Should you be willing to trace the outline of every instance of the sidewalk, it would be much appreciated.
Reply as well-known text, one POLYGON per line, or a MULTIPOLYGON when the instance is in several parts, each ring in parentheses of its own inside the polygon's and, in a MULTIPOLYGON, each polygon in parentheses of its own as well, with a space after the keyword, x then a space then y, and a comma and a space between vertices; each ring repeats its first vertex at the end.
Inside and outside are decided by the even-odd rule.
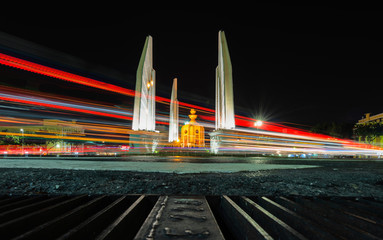
POLYGON ((151 172, 174 173, 182 174, 187 173, 203 173, 207 172, 222 173, 230 173, 244 171, 253 171, 277 169, 295 169, 311 167, 318 167, 311 165, 295 165, 273 164, 234 163, 200 163, 178 162, 140 162, 104 161, 97 161, 67 160, 63 160, 19 159, 0 159, 0 168, 30 168, 53 169, 91 170, 127 171, 144 172, 151 172))

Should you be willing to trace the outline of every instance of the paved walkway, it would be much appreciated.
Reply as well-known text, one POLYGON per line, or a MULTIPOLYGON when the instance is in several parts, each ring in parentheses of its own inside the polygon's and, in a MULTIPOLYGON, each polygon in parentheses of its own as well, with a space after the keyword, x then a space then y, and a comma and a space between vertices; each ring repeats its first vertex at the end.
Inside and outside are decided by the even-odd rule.
POLYGON ((0 168, 30 168, 53 169, 91 170, 131 171, 148 172, 180 173, 178 174, 189 173, 218 172, 227 173, 246 171, 254 171, 276 169, 292 169, 314 167, 318 166, 306 165, 296 165, 274 164, 237 163, 201 163, 179 162, 149 162, 117 161, 95 161, 71 160, 33 159, 27 158, 25 159, 0 159, 0 168))

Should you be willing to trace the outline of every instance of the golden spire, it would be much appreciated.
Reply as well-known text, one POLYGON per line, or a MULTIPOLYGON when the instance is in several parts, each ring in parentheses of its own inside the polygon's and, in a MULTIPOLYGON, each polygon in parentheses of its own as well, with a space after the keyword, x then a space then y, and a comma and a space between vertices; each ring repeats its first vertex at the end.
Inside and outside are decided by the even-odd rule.
POLYGON ((193 109, 191 109, 190 112, 192 114, 188 115, 190 119, 191 119, 189 123, 196 123, 195 119, 197 118, 197 115, 195 115, 196 111, 193 109))

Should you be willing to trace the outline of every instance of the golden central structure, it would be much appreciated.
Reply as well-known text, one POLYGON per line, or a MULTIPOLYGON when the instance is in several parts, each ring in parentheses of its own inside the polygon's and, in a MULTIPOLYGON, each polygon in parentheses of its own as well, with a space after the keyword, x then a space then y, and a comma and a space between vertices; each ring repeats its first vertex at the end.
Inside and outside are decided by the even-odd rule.
POLYGON ((204 127, 200 125, 200 124, 196 122, 197 115, 195 115, 196 111, 193 109, 191 109, 189 117, 190 121, 183 126, 182 125, 181 132, 181 147, 185 147, 189 148, 196 147, 205 147, 205 134, 204 127))

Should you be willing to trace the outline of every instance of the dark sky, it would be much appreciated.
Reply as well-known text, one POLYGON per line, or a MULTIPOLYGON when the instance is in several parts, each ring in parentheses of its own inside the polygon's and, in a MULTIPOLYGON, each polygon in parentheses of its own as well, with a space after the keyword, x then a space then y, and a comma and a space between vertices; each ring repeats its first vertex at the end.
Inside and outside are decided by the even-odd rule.
MULTIPOLYGON (((258 117, 277 122, 291 122, 311 125, 325 121, 356 122, 366 112, 379 113, 383 112, 382 98, 383 58, 383 40, 380 35, 383 12, 341 8, 332 6, 304 6, 264 5, 256 4, 234 9, 228 8, 217 10, 199 7, 191 9, 128 9, 117 12, 111 16, 110 11, 102 12, 51 13, 45 19, 22 21, 6 21, 1 24, 0 30, 60 51, 65 52, 93 63, 103 65, 134 76, 146 35, 152 35, 154 42, 154 65, 157 75, 157 83, 170 92, 159 93, 166 97, 170 97, 172 79, 177 76, 180 90, 214 103, 215 87, 215 68, 217 64, 217 41, 218 30, 225 30, 232 62, 235 104, 242 113, 252 117, 258 117)), ((187 101, 183 96, 179 95, 179 99, 187 101)))

